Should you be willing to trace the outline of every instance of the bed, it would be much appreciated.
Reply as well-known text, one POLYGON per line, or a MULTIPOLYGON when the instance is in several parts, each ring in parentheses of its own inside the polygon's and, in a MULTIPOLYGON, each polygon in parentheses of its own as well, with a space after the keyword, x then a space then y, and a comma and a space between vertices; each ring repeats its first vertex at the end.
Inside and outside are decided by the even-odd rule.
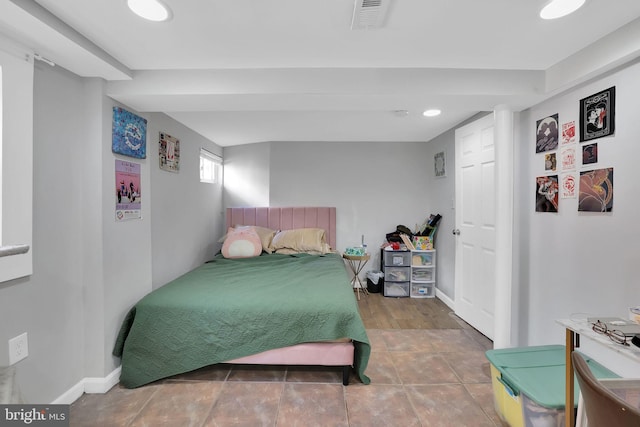
MULTIPOLYGON (((219 363, 275 365, 313 365, 342 367, 343 384, 347 385, 352 367, 363 384, 371 382, 365 373, 370 353, 370 345, 342 258, 336 252, 322 253, 294 251, 291 253, 263 253, 259 256, 232 259, 219 254, 210 261, 145 296, 128 312, 119 331, 113 354, 121 358, 122 366, 120 382, 124 387, 135 388, 157 380, 219 363)), ((298 231, 321 230, 328 244, 335 249, 335 208, 300 207, 268 208, 228 208, 226 218, 228 229, 263 228, 294 233, 298 231)))

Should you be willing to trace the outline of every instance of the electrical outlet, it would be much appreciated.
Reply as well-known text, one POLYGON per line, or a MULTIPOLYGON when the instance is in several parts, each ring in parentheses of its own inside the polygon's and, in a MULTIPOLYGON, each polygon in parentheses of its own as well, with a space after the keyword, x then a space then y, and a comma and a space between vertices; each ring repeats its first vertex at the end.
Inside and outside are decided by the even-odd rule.
POLYGON ((9 364, 12 365, 27 357, 28 355, 28 338, 26 332, 22 334, 9 340, 9 364))

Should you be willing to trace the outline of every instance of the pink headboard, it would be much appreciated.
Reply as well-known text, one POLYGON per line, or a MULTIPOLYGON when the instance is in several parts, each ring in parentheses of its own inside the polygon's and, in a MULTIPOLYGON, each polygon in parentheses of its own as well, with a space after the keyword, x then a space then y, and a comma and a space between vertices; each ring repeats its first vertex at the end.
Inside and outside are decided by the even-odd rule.
POLYGON ((327 243, 336 250, 336 207, 238 207, 236 208, 227 208, 226 213, 226 224, 227 228, 237 225, 255 225, 269 228, 275 230, 283 230, 299 228, 323 228, 326 232, 327 243))

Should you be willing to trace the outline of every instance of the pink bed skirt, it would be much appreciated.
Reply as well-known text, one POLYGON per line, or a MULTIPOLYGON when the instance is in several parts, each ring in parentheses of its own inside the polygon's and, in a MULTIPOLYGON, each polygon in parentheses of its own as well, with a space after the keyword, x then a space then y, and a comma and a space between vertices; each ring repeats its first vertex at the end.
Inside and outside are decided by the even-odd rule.
POLYGON ((239 358, 228 361, 225 363, 242 364, 275 365, 309 365, 332 366, 352 366, 354 358, 354 344, 350 341, 348 342, 328 342, 306 343, 296 345, 267 351, 253 355, 239 358))

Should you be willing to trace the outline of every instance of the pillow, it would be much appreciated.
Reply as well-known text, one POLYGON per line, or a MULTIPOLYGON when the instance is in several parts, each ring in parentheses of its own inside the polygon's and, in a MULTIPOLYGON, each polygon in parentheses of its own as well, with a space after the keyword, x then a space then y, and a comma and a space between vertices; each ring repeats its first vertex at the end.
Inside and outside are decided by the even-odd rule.
POLYGON ((223 236, 217 241, 222 244, 226 239, 229 233, 235 229, 246 228, 253 228, 257 233, 261 240, 262 250, 268 253, 272 253, 273 251, 271 247, 270 247, 272 239, 277 232, 268 228, 257 226, 250 226, 236 225, 235 227, 229 228, 228 233, 223 236))
POLYGON ((260 238, 263 250, 268 253, 272 253, 272 249, 271 246, 272 240, 276 233, 276 231, 268 228, 257 226, 252 226, 260 238))
POLYGON ((224 241, 222 248, 222 255, 226 258, 247 258, 259 256, 262 251, 262 244, 258 233, 251 227, 243 227, 235 229, 230 228, 224 241))
POLYGON ((324 254, 331 251, 330 246, 326 243, 325 236, 325 230, 317 228, 303 228, 301 229, 283 230, 277 233, 273 238, 271 244, 271 248, 278 253, 300 253, 300 252, 316 254, 324 254))

